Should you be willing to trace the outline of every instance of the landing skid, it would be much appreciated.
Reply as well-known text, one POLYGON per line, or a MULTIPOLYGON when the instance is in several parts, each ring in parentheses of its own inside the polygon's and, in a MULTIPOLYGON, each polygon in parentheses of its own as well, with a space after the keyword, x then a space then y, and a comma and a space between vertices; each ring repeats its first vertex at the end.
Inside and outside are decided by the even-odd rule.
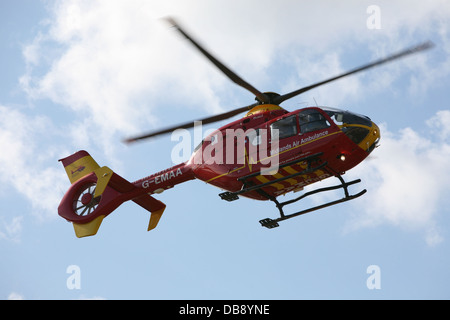
POLYGON ((259 221, 261 225, 270 229, 274 228, 279 226, 278 222, 311 212, 317 210, 344 202, 357 198, 363 195, 366 191, 365 189, 354 195, 349 195, 348 186, 361 182, 360 178, 346 183, 340 174, 334 174, 339 179, 340 183, 339 185, 317 189, 306 193, 294 199, 283 202, 279 202, 275 197, 268 194, 262 189, 272 184, 280 182, 301 175, 306 175, 321 169, 328 170, 326 161, 322 162, 319 157, 324 153, 318 153, 285 164, 280 166, 281 168, 302 162, 307 164, 306 169, 300 172, 261 184, 254 185, 248 180, 260 174, 261 173, 257 172, 238 179, 243 182, 243 188, 236 192, 226 192, 219 194, 222 199, 228 201, 234 201, 239 199, 239 195, 251 191, 255 191, 269 200, 274 202, 280 213, 280 217, 276 219, 267 218, 259 221), (294 203, 314 194, 329 191, 336 190, 339 189, 344 189, 344 198, 333 201, 294 213, 287 215, 284 212, 283 207, 294 203))
POLYGON ((240 191, 234 192, 224 192, 219 195, 222 200, 231 201, 238 200, 240 194, 252 191, 256 191, 269 199, 273 198, 264 192, 263 193, 262 188, 297 176, 309 174, 316 171, 321 169, 327 166, 327 162, 325 161, 314 167, 312 166, 321 160, 319 157, 324 153, 318 153, 279 166, 280 169, 285 167, 303 162, 306 162, 307 166, 306 169, 300 172, 293 174, 274 180, 261 184, 254 185, 247 180, 261 174, 260 172, 256 172, 252 174, 242 177, 237 180, 243 182, 243 187, 240 191))
POLYGON ((334 186, 324 188, 320 188, 306 193, 294 199, 283 202, 279 202, 276 198, 272 197, 268 198, 275 203, 280 213, 280 217, 276 219, 267 218, 259 221, 263 227, 271 229, 279 226, 278 222, 311 212, 317 210, 341 203, 357 198, 361 196, 368 191, 365 189, 358 193, 354 195, 350 195, 348 191, 348 186, 361 182, 360 178, 349 182, 345 182, 343 178, 339 175, 335 176, 340 180, 341 184, 334 186), (318 206, 313 207, 294 213, 287 215, 283 212, 283 207, 287 205, 292 204, 305 198, 311 195, 323 192, 340 189, 342 188, 345 194, 344 198, 326 203, 318 206))

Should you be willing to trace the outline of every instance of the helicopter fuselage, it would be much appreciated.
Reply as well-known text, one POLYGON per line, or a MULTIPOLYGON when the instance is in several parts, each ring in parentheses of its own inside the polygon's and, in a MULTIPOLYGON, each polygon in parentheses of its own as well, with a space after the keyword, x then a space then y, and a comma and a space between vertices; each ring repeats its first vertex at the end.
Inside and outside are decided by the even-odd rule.
POLYGON ((221 127, 204 138, 194 151, 189 161, 170 168, 138 181, 134 184, 147 190, 149 194, 161 192, 179 183, 196 178, 226 191, 236 192, 249 185, 266 185, 262 188, 243 193, 242 196, 259 200, 266 200, 270 197, 277 197, 292 191, 298 191, 311 184, 332 176, 341 175, 363 161, 374 149, 380 138, 380 129, 367 117, 349 112, 330 108, 309 107, 289 112, 277 105, 261 105, 250 110, 245 117, 221 127), (326 164, 319 170, 298 175, 307 168, 308 163, 300 159, 316 154, 316 164, 326 164))

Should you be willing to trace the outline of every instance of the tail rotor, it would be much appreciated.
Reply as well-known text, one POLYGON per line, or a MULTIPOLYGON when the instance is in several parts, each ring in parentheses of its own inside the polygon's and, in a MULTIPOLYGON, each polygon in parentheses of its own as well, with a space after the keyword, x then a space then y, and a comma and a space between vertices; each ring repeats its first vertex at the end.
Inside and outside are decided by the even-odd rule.
POLYGON ((82 237, 91 236, 96 234, 104 218, 114 211, 123 203, 130 199, 152 213, 151 214, 148 231, 156 227, 166 206, 165 204, 147 194, 148 190, 133 184, 118 175, 107 167, 100 167, 90 155, 85 151, 78 151, 78 152, 66 158, 60 160, 63 164, 70 181, 72 184, 64 196, 58 208, 58 214, 68 221, 73 223, 74 229, 77 237, 82 237))

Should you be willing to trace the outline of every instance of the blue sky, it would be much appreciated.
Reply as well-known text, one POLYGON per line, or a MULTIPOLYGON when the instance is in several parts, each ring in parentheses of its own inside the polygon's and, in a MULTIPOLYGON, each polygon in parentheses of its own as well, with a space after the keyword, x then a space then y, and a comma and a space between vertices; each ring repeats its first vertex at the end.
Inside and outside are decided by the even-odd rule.
MULTIPOLYGON (((213 1, 65 1, 5 0, 0 3, 1 84, 0 89, 0 250, 0 299, 415 299, 450 299, 450 227, 448 191, 450 187, 450 114, 448 89, 450 82, 450 4, 446 1, 314 1, 213 1), (371 117, 381 128, 381 145, 367 160, 343 176, 347 179, 362 178, 362 184, 351 189, 366 188, 368 193, 356 200, 284 222, 273 231, 260 227, 258 220, 278 215, 273 204, 245 199, 229 203, 217 197, 221 191, 200 181, 189 181, 156 197, 168 206, 157 229, 147 233, 149 214, 132 203, 126 203, 106 218, 96 237, 76 239, 72 226, 57 215, 57 205, 70 184, 58 160, 84 148, 102 165, 107 165, 130 182, 171 166, 171 151, 176 144, 169 136, 128 147, 120 142, 125 136, 210 115, 252 103, 254 96, 230 82, 158 18, 174 14, 207 47, 259 90, 284 93, 321 80, 412 45, 431 39, 436 45, 433 50, 321 87, 282 104, 288 111, 316 104, 351 110, 371 117), (368 266, 379 266, 380 289, 368 289, 368 266), (80 287, 71 290, 67 285, 69 266, 78 266, 80 287), (379 9, 379 28, 369 28, 367 22, 374 12, 366 10, 373 4, 379 9)), ((307 207, 327 200, 329 196, 320 196, 298 205, 307 207)), ((335 183, 328 178, 324 185, 335 183)))

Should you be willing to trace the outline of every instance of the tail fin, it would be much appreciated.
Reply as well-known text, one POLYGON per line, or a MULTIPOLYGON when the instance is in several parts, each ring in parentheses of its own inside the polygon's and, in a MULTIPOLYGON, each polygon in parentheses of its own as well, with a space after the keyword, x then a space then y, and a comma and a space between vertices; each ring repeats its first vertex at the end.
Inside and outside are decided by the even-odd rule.
POLYGON ((72 185, 64 196, 58 208, 58 215, 73 223, 75 231, 77 237, 91 236, 96 234, 104 218, 112 212, 125 201, 132 200, 151 213, 148 231, 156 227, 166 206, 160 201, 148 195, 146 190, 131 183, 118 175, 107 167, 100 167, 87 151, 81 150, 70 156, 60 160, 64 167, 72 185))
POLYGON ((86 151, 82 150, 68 157, 58 160, 61 161, 65 169, 69 179, 72 185, 74 183, 88 174, 93 172, 100 167, 92 157, 86 151))

